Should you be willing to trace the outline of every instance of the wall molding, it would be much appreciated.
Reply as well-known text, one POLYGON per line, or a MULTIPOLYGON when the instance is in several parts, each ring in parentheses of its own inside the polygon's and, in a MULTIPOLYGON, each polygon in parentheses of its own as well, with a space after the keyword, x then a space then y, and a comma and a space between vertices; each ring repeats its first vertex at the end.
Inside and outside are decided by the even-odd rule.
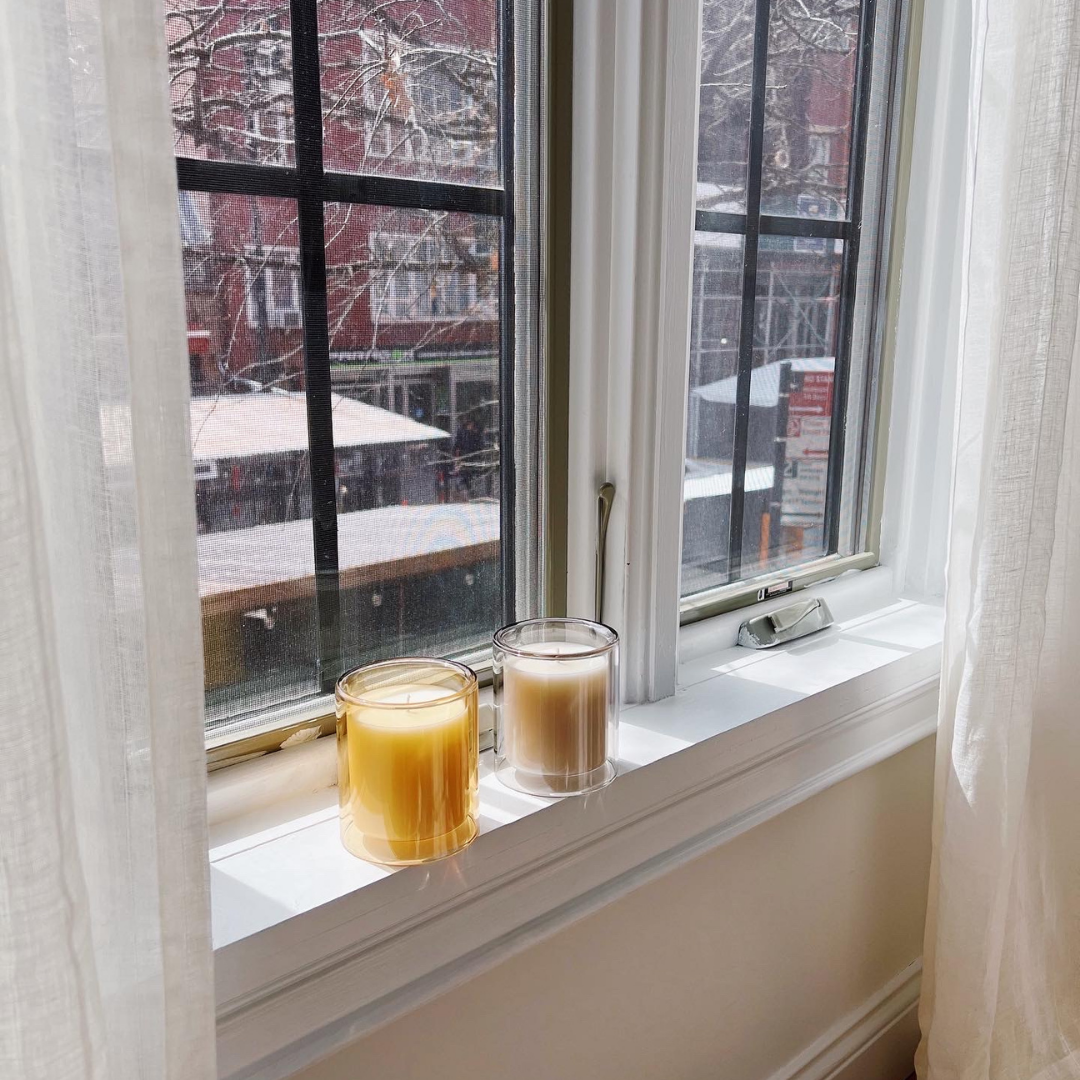
POLYGON ((877 1080, 907 1080, 914 1068, 914 1053, 918 1038, 917 1010, 921 985, 922 963, 921 957, 899 973, 859 1007, 829 1029, 803 1052, 775 1073, 769 1080, 855 1080, 872 1076, 877 1080))
POLYGON ((593 798, 564 801, 484 835, 452 863, 401 872, 216 951, 219 1074, 223 1077, 279 1080, 575 922, 608 903, 928 736, 936 729, 937 649, 925 649, 632 771, 593 798))

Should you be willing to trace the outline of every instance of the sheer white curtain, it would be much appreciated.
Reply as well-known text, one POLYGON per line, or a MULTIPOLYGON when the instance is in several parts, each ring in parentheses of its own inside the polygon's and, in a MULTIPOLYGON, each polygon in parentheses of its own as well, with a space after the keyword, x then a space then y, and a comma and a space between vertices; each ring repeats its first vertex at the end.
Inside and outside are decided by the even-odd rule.
POLYGON ((1059 1080, 1080 1077, 1080 360, 1076 351, 1080 274, 1080 7, 1075 0, 974 0, 961 361, 932 870, 921 1019, 924 1035, 917 1062, 922 1080, 1059 1080))
POLYGON ((206 1080, 214 1074, 213 999, 206 855, 200 640, 189 451, 185 328, 161 11, 153 0, 13 0, 0 4, 0 838, 0 1075, 6 1080, 206 1080))

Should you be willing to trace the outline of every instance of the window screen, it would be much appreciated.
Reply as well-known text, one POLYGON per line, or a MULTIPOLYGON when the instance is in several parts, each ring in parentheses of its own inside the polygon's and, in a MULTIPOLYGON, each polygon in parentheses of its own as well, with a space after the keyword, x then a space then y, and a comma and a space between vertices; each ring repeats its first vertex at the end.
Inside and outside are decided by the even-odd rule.
POLYGON ((538 4, 503 0, 248 0, 221 5, 165 0, 184 263, 208 724, 240 731, 275 709, 328 693, 343 670, 390 654, 468 654, 504 622, 532 614, 536 601, 537 258, 538 4))
POLYGON ((826 556, 855 554, 864 550, 884 269, 889 165, 888 137, 901 12, 894 0, 703 0, 695 238, 684 503, 683 597, 765 576, 778 575, 826 556))

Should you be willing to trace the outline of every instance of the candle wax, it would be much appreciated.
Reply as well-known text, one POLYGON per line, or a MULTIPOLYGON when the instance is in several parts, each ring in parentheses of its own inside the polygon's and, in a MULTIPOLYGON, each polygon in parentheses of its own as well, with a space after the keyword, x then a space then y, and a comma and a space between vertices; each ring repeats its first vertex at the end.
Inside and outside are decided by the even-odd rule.
POLYGON ((457 849, 475 832, 477 718, 468 698, 449 698, 445 688, 421 684, 390 687, 365 693, 365 703, 346 704, 348 789, 341 800, 351 819, 346 831, 363 850, 356 853, 384 862, 420 862, 457 849), (415 703, 416 709, 400 707, 415 703))
POLYGON ((503 697, 505 756, 521 772, 544 775, 557 790, 565 787, 565 778, 589 774, 606 763, 609 686, 609 660, 607 656, 579 656, 586 648, 567 642, 550 642, 528 646, 528 656, 508 654, 504 660, 503 697))

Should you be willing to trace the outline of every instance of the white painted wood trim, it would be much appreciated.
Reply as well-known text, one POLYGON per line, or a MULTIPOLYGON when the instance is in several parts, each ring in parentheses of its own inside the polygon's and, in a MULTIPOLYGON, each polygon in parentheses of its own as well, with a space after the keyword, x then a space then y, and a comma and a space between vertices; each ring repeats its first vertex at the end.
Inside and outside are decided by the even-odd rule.
POLYGON ((906 1080, 914 1070, 914 1054, 918 1037, 917 1011, 921 982, 922 962, 920 958, 899 973, 858 1008, 827 1031, 807 1049, 775 1073, 769 1080, 861 1080, 870 1076, 876 1080, 906 1080))
POLYGON ((598 485, 610 479, 617 487, 608 536, 604 618, 621 632, 625 701, 654 701, 675 693, 682 503, 693 246, 700 5, 677 1, 600 0, 576 8, 571 336, 571 400, 568 555, 568 610, 592 617, 596 502, 598 485))
POLYGON ((968 153, 966 144, 970 50, 970 17, 963 3, 936 4, 924 3, 909 186, 904 230, 894 241, 902 245, 903 262, 896 330, 880 559, 896 571, 896 586, 902 595, 931 600, 943 597, 952 469, 960 308, 960 266, 968 153))
POLYGON ((928 647, 626 774, 614 785, 586 798, 562 802, 498 829, 450 862, 401 872, 217 951, 218 1058, 221 1077, 281 1079, 568 925, 631 890, 712 849, 849 776, 928 736, 936 727, 938 650, 928 647))

